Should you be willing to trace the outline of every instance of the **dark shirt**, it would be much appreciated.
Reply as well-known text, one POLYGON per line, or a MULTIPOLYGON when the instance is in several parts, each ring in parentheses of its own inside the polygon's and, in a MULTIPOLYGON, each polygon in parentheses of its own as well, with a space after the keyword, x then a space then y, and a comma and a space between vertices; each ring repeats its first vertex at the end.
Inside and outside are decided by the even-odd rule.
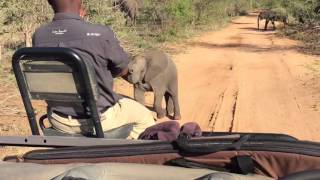
MULTIPOLYGON (((108 27, 100 25, 94 25, 83 21, 79 15, 71 13, 56 13, 52 22, 37 29, 33 37, 33 47, 66 47, 71 48, 79 53, 86 62, 92 64, 96 73, 100 96, 97 103, 99 111, 101 112, 105 111, 108 107, 112 106, 121 98, 113 92, 113 78, 121 73, 127 66, 129 62, 128 56, 121 47, 112 30, 108 27)), ((85 109, 82 104, 54 103, 47 102, 50 109, 67 115, 76 116, 84 115, 85 109)))

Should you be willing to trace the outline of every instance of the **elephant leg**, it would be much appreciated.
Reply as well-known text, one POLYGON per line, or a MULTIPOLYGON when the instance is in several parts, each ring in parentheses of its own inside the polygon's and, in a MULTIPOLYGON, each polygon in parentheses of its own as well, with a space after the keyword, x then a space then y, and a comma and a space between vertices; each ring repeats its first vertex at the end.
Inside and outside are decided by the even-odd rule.
MULTIPOLYGON (((174 81, 169 88, 169 92, 171 101, 172 101, 174 114, 173 119, 176 120, 180 120, 181 118, 179 102, 178 97, 178 81, 174 81)), ((168 106, 170 106, 169 104, 168 106)))
POLYGON ((175 120, 179 120, 181 119, 180 108, 178 99, 178 95, 173 95, 172 97, 174 108, 174 118, 175 120))
POLYGON ((174 113, 174 106, 173 101, 171 95, 167 92, 165 93, 165 97, 166 105, 167 115, 173 115, 174 113))
POLYGON ((160 119, 165 117, 165 112, 163 108, 162 107, 162 101, 164 96, 164 92, 163 91, 159 91, 155 90, 154 95, 154 108, 157 114, 157 118, 160 119))
POLYGON ((128 15, 125 17, 126 21, 126 26, 131 26, 132 24, 132 17, 131 19, 130 15, 128 15))
POLYGON ((276 29, 275 22, 272 20, 273 29, 275 30, 276 29))
POLYGON ((267 20, 266 18, 265 26, 264 30, 267 30, 269 22, 268 18, 267 20))
POLYGON ((135 85, 134 90, 134 98, 135 100, 143 105, 145 105, 145 92, 144 90, 139 88, 135 85))
POLYGON ((134 14, 132 17, 132 25, 135 26, 136 26, 136 16, 134 14))

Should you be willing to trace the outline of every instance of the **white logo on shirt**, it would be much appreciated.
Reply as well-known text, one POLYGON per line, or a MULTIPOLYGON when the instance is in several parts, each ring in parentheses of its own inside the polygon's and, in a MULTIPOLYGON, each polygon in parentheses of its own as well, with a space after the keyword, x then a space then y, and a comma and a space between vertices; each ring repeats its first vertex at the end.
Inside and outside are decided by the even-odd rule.
POLYGON ((99 33, 88 33, 85 35, 89 36, 93 36, 98 37, 102 35, 99 33))
POLYGON ((62 35, 66 33, 67 32, 69 31, 66 29, 63 30, 59 29, 55 29, 57 30, 52 30, 52 33, 56 35, 62 35))

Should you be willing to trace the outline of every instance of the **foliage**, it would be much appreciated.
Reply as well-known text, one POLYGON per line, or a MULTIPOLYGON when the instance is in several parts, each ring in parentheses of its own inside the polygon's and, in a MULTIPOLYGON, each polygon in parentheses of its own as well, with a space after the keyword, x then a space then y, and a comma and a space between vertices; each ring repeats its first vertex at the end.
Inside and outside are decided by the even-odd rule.
MULTIPOLYGON (((196 31, 213 27, 218 27, 227 22, 231 18, 235 16, 244 15, 252 8, 257 8, 272 9, 282 14, 290 14, 291 24, 301 27, 310 27, 319 26, 320 18, 319 14, 314 12, 315 7, 320 6, 320 0, 139 0, 140 8, 140 12, 137 21, 137 25, 133 26, 126 25, 126 20, 123 13, 118 9, 112 6, 112 0, 83 0, 88 12, 86 20, 95 23, 107 25, 111 26, 128 52, 135 53, 143 49, 156 46, 163 42, 175 40, 178 38, 183 38, 196 31)), ((0 2, 0 46, 4 46, 2 54, 9 54, 15 49, 22 46, 30 46, 31 36, 35 29, 41 25, 50 21, 53 15, 52 11, 46 0, 6 0, 0 2)))
POLYGON ((0 35, 8 34, 11 36, 14 34, 19 36, 23 39, 27 46, 31 46, 31 38, 32 34, 37 27, 44 22, 47 22, 52 14, 51 9, 45 0, 27 0, 23 1, 15 0, 11 0, 9 1, 2 1, 0 4, 0 22, 2 26, 0 26, 0 35), (28 6, 25 5, 28 4, 28 6))
POLYGON ((46 22, 50 19, 52 15, 52 11, 48 4, 46 0, 27 0, 23 1, 17 0, 6 0, 4 1, 0 1, 0 59, 1 67, 5 67, 7 63, 8 64, 12 64, 9 61, 14 50, 20 47, 25 46, 31 46, 32 34, 36 28, 40 26, 42 23, 46 22))
MULTIPOLYGON (((112 0, 83 0, 87 11, 86 21, 111 26, 127 51, 131 53, 135 53, 144 49, 156 46, 166 41, 170 41, 185 37, 195 31, 214 26, 215 27, 219 26, 227 22, 231 17, 246 14, 256 0, 138 0, 140 5, 140 12, 137 21, 137 25, 131 26, 126 24, 126 20, 123 12, 113 6, 112 0)), ((53 13, 50 6, 46 0, 6 0, 0 2, 0 46, 4 47, 0 56, 4 54, 9 58, 12 52, 17 48, 31 45, 31 38, 34 31, 39 26, 48 22, 52 19, 53 13)))

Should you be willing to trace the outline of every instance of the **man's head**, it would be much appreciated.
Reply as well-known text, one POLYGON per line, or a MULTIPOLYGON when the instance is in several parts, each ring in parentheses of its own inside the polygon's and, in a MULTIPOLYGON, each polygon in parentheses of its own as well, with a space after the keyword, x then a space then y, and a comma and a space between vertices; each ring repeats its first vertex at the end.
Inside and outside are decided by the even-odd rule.
POLYGON ((82 0, 48 0, 49 3, 52 7, 55 13, 70 12, 80 14, 82 9, 82 0))

